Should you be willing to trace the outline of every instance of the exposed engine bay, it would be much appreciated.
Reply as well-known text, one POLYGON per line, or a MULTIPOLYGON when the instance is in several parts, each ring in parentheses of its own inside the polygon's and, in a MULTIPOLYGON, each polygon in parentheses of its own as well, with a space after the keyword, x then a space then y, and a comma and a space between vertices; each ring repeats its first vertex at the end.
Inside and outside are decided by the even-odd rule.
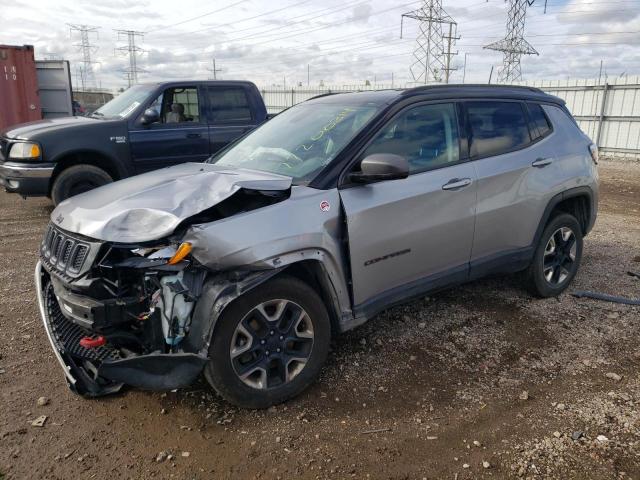
MULTIPOLYGON (((186 341, 191 331, 196 304, 201 297, 206 279, 216 275, 190 256, 191 244, 179 240, 192 224, 214 221, 275 203, 288 197, 289 191, 264 192, 241 189, 223 201, 183 221, 172 235, 160 241, 135 244, 98 241, 65 231, 50 223, 41 246, 41 269, 36 273, 50 339, 74 373, 70 375, 79 393, 95 396, 117 391, 124 384, 151 389, 177 388, 190 384, 200 372, 207 359, 207 340, 211 325, 199 325, 197 336, 186 341)), ((244 275, 235 275, 232 283, 240 281, 244 275)))

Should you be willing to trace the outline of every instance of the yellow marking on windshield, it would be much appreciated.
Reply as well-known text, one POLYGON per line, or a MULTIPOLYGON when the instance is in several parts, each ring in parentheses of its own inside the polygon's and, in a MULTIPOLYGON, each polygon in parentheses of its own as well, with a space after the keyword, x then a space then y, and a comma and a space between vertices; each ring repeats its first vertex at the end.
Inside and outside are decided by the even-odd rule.
MULTIPOLYGON (((337 114, 336 117, 322 127, 322 129, 315 135, 309 138, 313 142, 315 142, 319 140, 324 137, 324 135, 330 132, 348 116, 348 114, 355 110, 351 108, 345 108, 337 114)), ((306 152, 313 147, 313 143, 307 145, 304 144, 300 145, 306 152)))

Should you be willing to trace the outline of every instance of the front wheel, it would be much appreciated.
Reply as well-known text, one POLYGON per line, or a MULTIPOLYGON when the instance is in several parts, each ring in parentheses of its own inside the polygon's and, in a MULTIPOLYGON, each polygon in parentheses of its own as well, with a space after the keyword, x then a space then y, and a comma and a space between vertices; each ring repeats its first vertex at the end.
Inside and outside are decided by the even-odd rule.
POLYGON ((210 360, 205 368, 205 376, 210 384, 223 398, 236 405, 248 408, 265 408, 285 401, 299 394, 317 378, 328 354, 331 334, 331 325, 327 312, 319 295, 304 282, 289 276, 280 276, 258 287, 237 299, 224 310, 215 329, 209 351, 210 360))
POLYGON ((581 261, 583 246, 583 240, 581 227, 575 217, 567 213, 563 213, 553 218, 545 228, 538 245, 532 263, 527 272, 529 286, 534 294, 541 297, 557 296, 565 290, 576 275, 581 261))
POLYGON ((103 185, 113 182, 112 178, 107 172, 100 168, 92 165, 81 164, 69 167, 62 170, 55 179, 51 191, 51 199, 56 206, 61 202, 71 197, 88 191, 103 185))

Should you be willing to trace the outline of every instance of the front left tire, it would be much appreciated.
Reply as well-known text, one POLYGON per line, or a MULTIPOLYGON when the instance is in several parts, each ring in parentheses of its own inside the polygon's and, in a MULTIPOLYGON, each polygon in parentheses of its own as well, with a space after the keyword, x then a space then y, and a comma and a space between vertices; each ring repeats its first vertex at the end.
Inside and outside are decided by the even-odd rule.
POLYGON ((84 164, 80 164, 66 168, 60 172, 54 181, 51 190, 51 199, 56 206, 61 202, 71 197, 109 183, 113 182, 113 178, 104 170, 96 166, 84 164))
POLYGON ((316 380, 328 355, 331 333, 331 325, 327 311, 319 295, 309 285, 294 277, 283 275, 268 281, 235 300, 223 312, 217 323, 209 350, 209 361, 205 367, 205 377, 213 388, 226 400, 236 405, 247 408, 265 408, 285 401, 298 395, 316 380))

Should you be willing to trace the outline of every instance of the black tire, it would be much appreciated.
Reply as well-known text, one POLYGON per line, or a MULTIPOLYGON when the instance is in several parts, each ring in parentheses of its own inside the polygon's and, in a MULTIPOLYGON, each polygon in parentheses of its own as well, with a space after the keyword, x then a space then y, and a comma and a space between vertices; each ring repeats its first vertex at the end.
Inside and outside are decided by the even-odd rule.
POLYGON ((567 288, 575 276, 579 268, 582 256, 583 246, 583 239, 582 230, 579 223, 573 215, 566 213, 561 213, 550 220, 544 230, 537 247, 531 264, 526 272, 526 280, 531 291, 534 295, 545 298, 559 295, 567 288), (567 233, 567 228, 571 233, 566 242, 562 239, 567 233), (554 239, 551 244, 552 235, 554 239))
MULTIPOLYGON (((244 408, 266 408, 283 402, 298 395, 316 380, 327 357, 331 338, 331 324, 325 307, 320 297, 310 286, 294 277, 281 275, 255 288, 233 302, 222 312, 215 329, 209 350, 209 361, 205 367, 204 374, 211 386, 224 398, 231 403, 244 408), (232 352, 233 342, 238 342, 237 331, 240 323, 249 324, 258 306, 276 300, 283 300, 287 303, 285 309, 299 307, 307 314, 304 318, 311 320, 312 344, 304 354, 308 356, 304 365, 291 379, 280 384, 271 385, 271 376, 262 384, 267 384, 266 388, 251 386, 245 383, 235 369, 246 354, 252 359, 246 362, 253 368, 259 362, 272 361, 287 371, 285 375, 289 377, 290 346, 282 347, 282 353, 269 352, 270 344, 292 333, 279 334, 286 329, 280 328, 283 323, 292 323, 296 320, 282 320, 266 322, 268 331, 264 331, 264 336, 252 327, 250 348, 246 353, 240 354, 232 360, 232 352), (275 331, 277 336, 268 336, 275 331), (273 331, 271 325, 277 325, 273 331), (286 359, 281 360, 280 354, 286 359)), ((271 363, 270 371, 279 372, 271 363)), ((286 313, 292 319, 295 313, 286 313)), ((275 372, 273 376, 277 382, 278 376, 275 372)))
POLYGON ((113 182, 113 178, 105 171, 93 165, 82 164, 69 167, 60 172, 54 181, 51 191, 51 199, 56 206, 61 202, 71 197, 109 183, 113 182))

